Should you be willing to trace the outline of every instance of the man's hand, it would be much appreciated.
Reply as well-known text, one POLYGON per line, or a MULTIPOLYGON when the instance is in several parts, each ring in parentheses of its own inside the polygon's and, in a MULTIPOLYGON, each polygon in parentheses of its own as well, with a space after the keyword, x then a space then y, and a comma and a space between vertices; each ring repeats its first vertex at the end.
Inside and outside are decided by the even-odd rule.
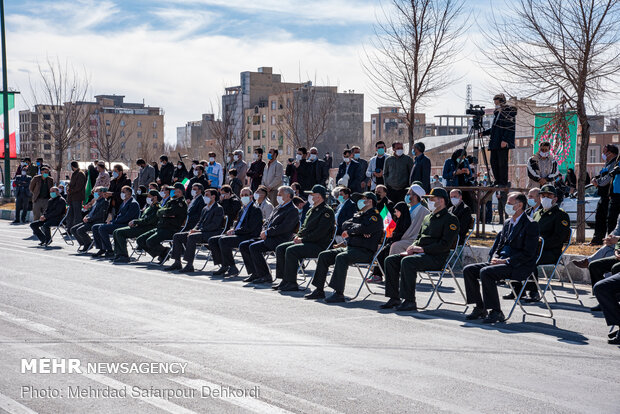
POLYGON ((129 227, 134 227, 134 220, 132 220, 128 223, 129 227))
POLYGON ((361 183, 361 188, 364 189, 366 188, 366 183, 367 182, 363 181, 361 183))
POLYGON ((88 217, 84 217, 83 220, 84 223, 87 223, 88 221, 88 217))
POLYGON ((230 236, 230 235, 234 235, 234 229, 231 229, 227 231, 226 234, 230 236))
POLYGON ((346 238, 350 237, 349 236, 347 231, 343 231, 341 234, 341 237, 346 238))
POLYGON ((502 141, 500 145, 502 149, 503 148, 507 148, 508 144, 507 142, 503 141, 502 141))
POLYGON ((596 179, 593 178, 591 181, 591 184, 595 186, 596 187, 598 187, 598 183, 597 183, 596 179))
POLYGON ((371 236, 371 234, 364 234, 364 236, 363 234, 364 238, 370 238, 371 236))
POLYGON ((605 245, 610 246, 611 246, 617 243, 620 239, 620 237, 611 235, 609 235, 603 240, 605 245))
POLYGON ((104 197, 108 198, 109 197, 113 196, 113 192, 108 192, 110 191, 104 193, 104 197))
POLYGON ((302 239, 300 237, 296 236, 293 240, 294 243, 297 244, 298 244, 302 243, 302 239))
POLYGON ((383 171, 379 172, 380 173, 375 172, 373 173, 375 177, 383 177, 383 171))
POLYGON ((267 236, 266 235, 266 231, 261 231, 260 236, 261 239, 264 240, 265 240, 267 236))
POLYGON ((106 224, 110 224, 112 221, 111 217, 110 219, 109 217, 106 221, 106 224))
POLYGON ((161 179, 159 178, 156 180, 157 184, 161 185, 161 179))
POLYGON ((194 234, 199 232, 199 230, 193 229, 192 228, 189 232, 189 234, 194 234))
POLYGON ((491 259, 491 261, 492 266, 493 265, 506 264, 507 262, 507 260, 506 259, 495 258, 491 259))
POLYGON ((44 215, 41 215, 40 218, 41 221, 45 221, 46 219, 44 215))
POLYGON ((406 251, 407 255, 411 255, 421 253, 425 252, 424 251, 422 247, 412 245, 408 247, 406 251))

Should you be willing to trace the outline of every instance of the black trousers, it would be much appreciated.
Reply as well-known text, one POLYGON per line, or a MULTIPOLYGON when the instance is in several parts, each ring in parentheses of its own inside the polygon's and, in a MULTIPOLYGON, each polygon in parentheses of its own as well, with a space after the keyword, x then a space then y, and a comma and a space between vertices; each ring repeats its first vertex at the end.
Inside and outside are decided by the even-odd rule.
POLYGON ((409 189, 408 187, 403 189, 396 189, 390 188, 388 185, 387 190, 388 199, 394 202, 395 205, 398 201, 403 201, 409 189))
POLYGON ((607 219, 607 234, 612 233, 616 226, 618 221, 618 217, 620 214, 620 194, 611 194, 609 199, 609 203, 607 219))
POLYGON ((595 228, 593 237, 592 241, 602 242, 607 233, 608 226, 607 221, 608 216, 608 212, 610 201, 609 197, 601 197, 598 202, 595 214, 595 228))
POLYGON ((221 236, 214 236, 209 239, 209 248, 212 253, 212 257, 215 265, 228 266, 234 266, 235 264, 233 256, 232 249, 239 246, 240 243, 248 239, 249 237, 232 235, 223 235, 221 236))
POLYGON ((306 258, 317 258, 320 253, 324 250, 321 246, 313 243, 302 243, 296 244, 293 242, 287 242, 279 245, 276 249, 276 278, 281 279, 286 282, 293 283, 297 283, 297 271, 300 261, 306 258))
POLYGON ((29 209, 30 197, 23 195, 19 195, 21 196, 16 197, 16 206, 15 221, 20 221, 24 223, 27 221, 27 216, 29 209), (21 215, 20 213, 21 210, 21 215))
POLYGON ((605 273, 610 272, 613 274, 620 273, 620 261, 614 256, 605 258, 599 259, 592 262, 588 264, 588 269, 590 273, 591 282, 592 286, 593 286, 600 281, 602 281, 605 273))
POLYGON ((72 201, 68 203, 69 207, 68 215, 66 220, 66 224, 67 228, 70 228, 77 224, 79 224, 82 220, 82 214, 81 210, 82 206, 82 201, 72 201))
POLYGON ((83 222, 73 226, 71 229, 71 233, 76 239, 81 246, 89 246, 92 242, 92 238, 86 233, 91 230, 93 225, 98 223, 89 223, 91 222, 83 223, 83 222))
POLYGON ((39 220, 31 223, 30 226, 33 231, 34 235, 42 242, 47 242, 51 239, 51 235, 50 226, 56 226, 59 224, 59 220, 49 221, 50 220, 43 221, 39 220))
POLYGON ((616 325, 620 325, 620 307, 619 303, 620 287, 620 274, 615 274, 598 282, 594 285, 593 292, 597 299, 601 307, 608 326, 616 325))
POLYGON ((496 310, 501 311, 497 286, 497 282, 502 279, 511 278, 512 270, 511 266, 505 264, 495 265, 488 263, 479 263, 466 266, 463 271, 466 292, 467 304, 475 304, 477 308, 496 310), (482 296, 480 290, 480 281, 482 284, 482 296))
POLYGON ((509 148, 500 148, 502 149, 490 150, 490 160, 491 166, 496 183, 500 185, 508 185, 508 162, 509 148))
POLYGON ((219 234, 219 231, 205 233, 199 232, 191 234, 188 232, 180 232, 173 235, 173 246, 171 256, 175 261, 180 261, 182 255, 188 264, 193 264, 195 257, 197 246, 200 243, 208 243, 210 238, 219 234))
POLYGON ((270 270, 263 254, 271 250, 265 246, 265 240, 256 240, 252 239, 241 242, 239 245, 239 249, 241 253, 247 273, 260 278, 271 276, 270 270))

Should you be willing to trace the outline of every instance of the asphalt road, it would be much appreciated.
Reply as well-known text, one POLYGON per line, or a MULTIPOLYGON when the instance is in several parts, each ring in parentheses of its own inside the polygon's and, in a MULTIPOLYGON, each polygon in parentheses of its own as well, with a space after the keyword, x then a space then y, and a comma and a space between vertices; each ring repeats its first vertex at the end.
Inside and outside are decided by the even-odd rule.
MULTIPOLYGON (((302 292, 288 295, 244 286, 240 278, 222 281, 205 273, 193 275, 169 274, 143 265, 114 266, 109 263, 76 255, 75 248, 65 246, 58 239, 50 249, 37 248, 27 228, 0 221, 0 412, 91 413, 193 412, 422 413, 447 412, 484 413, 514 412, 523 413, 618 413, 620 405, 620 349, 606 344, 607 328, 602 320, 574 301, 564 300, 553 305, 557 326, 549 320, 527 316, 523 324, 519 310, 508 323, 491 326, 464 322, 461 306, 445 305, 438 309, 436 298, 427 312, 400 314, 376 310, 385 299, 379 295, 335 306, 300 299, 302 292), (137 372, 113 373, 103 370, 51 374, 23 372, 22 361, 44 363, 44 358, 77 359, 83 368, 89 363, 163 363, 185 364, 182 372, 148 374, 137 372), (125 389, 128 395, 113 398, 104 391, 125 389), (239 390, 222 398, 213 393, 239 390), (184 393, 170 398, 166 393, 184 393)), ((362 279, 351 270, 346 293, 351 295, 362 279)), ((422 283, 418 297, 420 303, 428 297, 428 286, 422 283)), ((583 289, 584 304, 590 306, 594 301, 583 289)), ((457 299, 449 282, 445 297, 457 299)))

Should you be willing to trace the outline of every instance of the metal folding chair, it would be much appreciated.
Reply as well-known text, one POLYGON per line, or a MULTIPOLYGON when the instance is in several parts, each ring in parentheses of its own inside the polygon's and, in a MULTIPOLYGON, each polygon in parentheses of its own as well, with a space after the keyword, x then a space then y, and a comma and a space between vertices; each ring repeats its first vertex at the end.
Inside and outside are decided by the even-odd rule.
POLYGON ((61 235, 65 244, 73 246, 74 244, 73 237, 70 232, 70 230, 65 226, 65 222, 69 213, 68 209, 60 222, 57 226, 51 226, 50 225, 50 229, 53 227, 55 228, 51 235, 50 240, 45 244, 46 248, 52 241, 56 233, 60 232, 61 235), (64 226, 64 232, 60 229, 64 226))
MULTIPOLYGON (((160 265, 158 262, 158 265, 163 266, 164 263, 169 259, 172 252, 172 250, 173 240, 165 240, 160 243, 162 244, 167 243, 169 246, 168 251, 164 259, 160 265)), ((186 217, 186 219, 182 228, 179 232, 183 232, 187 230, 186 229, 188 222, 188 217, 186 217)), ((155 261, 156 257, 152 257, 151 262, 152 263, 155 261)))
POLYGON ((451 264, 451 267, 454 269, 461 258, 463 252, 465 247, 469 247, 471 250, 471 246, 469 242, 470 238, 473 234, 475 230, 477 222, 477 218, 476 215, 472 214, 473 225, 467 234, 464 241, 463 245, 459 246, 457 241, 456 251, 458 249, 458 253, 451 264))
MULTIPOLYGON (((303 278, 302 285, 306 280, 308 275, 306 273, 306 269, 310 263, 312 261, 316 263, 318 262, 318 258, 305 258, 300 261, 297 271, 298 276, 301 272, 303 278)), ((337 232, 337 226, 335 224, 332 238, 326 250, 331 249, 335 241, 337 232)), ((304 290, 308 289, 314 278, 314 273, 306 285, 303 289, 304 290)))
MULTIPOLYGON (((574 293, 573 295, 566 295, 558 294, 552 289, 551 283, 554 277, 558 271, 558 267, 563 260, 564 256, 571 244, 572 240, 573 231, 574 230, 570 229, 570 235, 568 241, 556 263, 553 265, 539 265, 542 271, 544 276, 547 280, 544 291, 543 290, 543 295, 549 290, 556 300, 557 302, 557 298, 564 298, 574 300, 579 300, 579 294, 572 278, 570 272, 566 272, 574 293), (546 272, 545 267, 549 267, 553 266, 553 269, 550 275, 548 277, 546 272)), ((559 274, 558 279, 559 281, 559 274)))
MULTIPOLYGON (((353 265, 358 271, 362 277, 362 281, 358 290, 355 296, 350 299, 352 300, 356 299, 359 295, 363 287, 366 286, 367 290, 372 294, 378 294, 378 292, 373 291, 370 286, 368 282, 370 274, 374 266, 378 266, 378 262, 377 258, 379 254, 385 245, 386 239, 386 234, 384 231, 382 243, 376 251, 370 263, 354 263, 353 265), (365 275, 362 271, 362 268, 366 270, 365 275)), ((383 276, 385 279, 385 275, 380 265, 379 268, 383 276)))
MULTIPOLYGON (((512 292, 516 299, 505 321, 509 320, 518 304, 524 314, 523 319, 525 315, 536 316, 553 319, 553 313, 547 301, 533 272, 522 282, 522 286, 518 294, 515 290, 511 279, 505 279, 505 281, 510 287, 512 292), (530 281, 534 283, 541 294, 541 299, 547 309, 548 314, 529 312, 524 308, 521 302, 521 298, 527 286, 530 281)), ((541 236, 539 239, 539 249, 537 263, 539 262, 544 246, 544 240, 541 236)))
MULTIPOLYGON (((199 248, 197 252, 196 251, 196 256, 204 250, 208 251, 207 252, 206 254, 207 256, 205 260, 205 261, 199 271, 203 271, 211 258, 212 258, 212 254, 210 250, 207 248, 205 250, 205 246, 208 246, 208 243, 198 243, 197 245, 199 248)), ((223 235, 225 234, 228 222, 228 218, 226 215, 224 218, 224 225, 222 231, 219 235, 223 235)))

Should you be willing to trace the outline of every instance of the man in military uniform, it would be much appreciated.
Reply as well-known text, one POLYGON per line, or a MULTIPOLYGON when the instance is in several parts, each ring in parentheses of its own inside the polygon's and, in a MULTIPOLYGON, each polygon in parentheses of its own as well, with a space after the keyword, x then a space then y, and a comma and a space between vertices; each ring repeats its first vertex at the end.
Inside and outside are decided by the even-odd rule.
POLYGON ((187 217, 187 204, 184 196, 185 188, 182 183, 177 182, 170 191, 170 199, 165 206, 157 211, 158 222, 156 228, 145 233, 136 240, 139 247, 154 257, 158 257, 160 265, 164 263, 168 250, 160 244, 165 240, 172 240, 173 236, 183 228, 187 217))
POLYGON ((347 246, 327 250, 319 254, 317 266, 312 284, 316 287, 315 291, 305 297, 309 299, 319 299, 325 297, 324 288, 329 266, 333 264, 335 265, 329 286, 334 289, 334 293, 324 300, 328 303, 345 302, 344 291, 348 267, 352 263, 367 263, 371 261, 383 237, 383 221, 379 213, 376 209, 377 201, 376 195, 371 192, 353 193, 350 198, 355 201, 360 211, 344 223, 342 237, 346 240, 347 246))
POLYGON ((113 232, 114 246, 114 255, 113 263, 129 263, 130 261, 127 249, 127 238, 136 238, 151 230, 155 229, 158 220, 157 213, 160 207, 159 204, 161 197, 157 190, 149 190, 146 200, 147 206, 141 214, 140 218, 130 221, 127 227, 117 229, 113 232))
POLYGON ((326 203, 327 191, 325 187, 317 184, 313 186, 311 191, 305 191, 313 200, 313 206, 306 215, 305 221, 293 241, 280 244, 276 249, 276 279, 283 280, 279 285, 272 287, 276 290, 287 291, 298 291, 297 274, 299 262, 305 258, 316 258, 324 250, 328 248, 333 236, 335 225, 335 213, 326 203))
MULTIPOLYGON (((538 222, 540 235, 544 240, 544 247, 538 265, 555 265, 561 255, 565 243, 567 243, 570 236, 570 219, 567 213, 559 207, 556 189, 553 185, 547 184, 540 189, 540 196, 541 208, 534 215, 533 221, 538 222)), ((535 284, 529 281, 527 288, 530 296, 523 301, 532 302, 540 300, 540 296, 535 284)), ((520 291, 522 287, 521 282, 512 282, 516 292, 520 291)), ((503 297, 504 299, 515 300, 515 295, 511 292, 503 297)))
POLYGON ((381 308, 390 309, 395 307, 399 311, 417 311, 415 294, 417 274, 418 271, 437 271, 443 269, 451 249, 455 246, 459 231, 459 221, 457 217, 447 211, 449 197, 447 191, 440 187, 432 189, 429 195, 423 196, 429 199, 428 204, 431 213, 425 217, 416 240, 402 253, 388 256, 385 260, 384 265, 386 276, 386 286, 385 295, 390 298, 381 308))

